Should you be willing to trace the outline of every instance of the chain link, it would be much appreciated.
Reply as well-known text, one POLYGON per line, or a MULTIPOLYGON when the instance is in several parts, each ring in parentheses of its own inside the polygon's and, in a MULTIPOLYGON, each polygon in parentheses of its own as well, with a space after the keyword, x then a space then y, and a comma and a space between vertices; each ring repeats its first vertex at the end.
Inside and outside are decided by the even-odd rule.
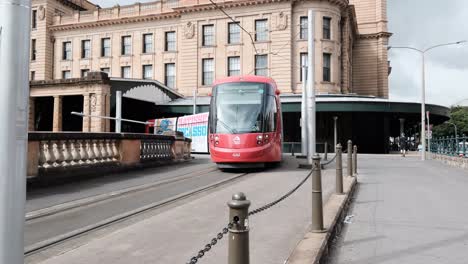
POLYGON ((330 160, 326 162, 320 164, 323 165, 328 165, 333 162, 336 158, 336 153, 335 156, 330 160))
POLYGON ((216 245, 229 231, 230 227, 231 229, 233 225, 232 223, 229 223, 227 226, 222 229, 222 231, 217 234, 216 237, 212 238, 210 242, 211 243, 206 244, 204 248, 199 251, 196 256, 194 256, 186 263, 189 264, 196 264, 198 261, 200 259, 208 252, 212 249, 212 247, 216 245))

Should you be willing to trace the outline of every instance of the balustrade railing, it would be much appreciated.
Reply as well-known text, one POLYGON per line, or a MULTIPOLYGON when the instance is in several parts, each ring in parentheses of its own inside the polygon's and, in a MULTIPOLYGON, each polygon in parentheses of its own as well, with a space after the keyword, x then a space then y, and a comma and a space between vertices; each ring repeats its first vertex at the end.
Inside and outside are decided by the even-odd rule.
POLYGON ((178 136, 114 133, 60 133, 30 132, 28 143, 28 177, 34 177, 58 171, 84 171, 102 167, 125 167, 151 163, 152 162, 166 162, 186 159, 190 158, 190 148, 191 140, 178 136))
POLYGON ((468 158, 468 137, 464 136, 455 138, 453 137, 448 137, 438 138, 431 140, 431 152, 443 155, 452 156, 456 156, 468 158))

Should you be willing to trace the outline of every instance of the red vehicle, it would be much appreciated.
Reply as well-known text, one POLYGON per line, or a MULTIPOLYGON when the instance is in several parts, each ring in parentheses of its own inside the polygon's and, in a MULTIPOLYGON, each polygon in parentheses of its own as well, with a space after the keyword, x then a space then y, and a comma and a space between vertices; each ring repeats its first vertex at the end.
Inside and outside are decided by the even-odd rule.
POLYGON ((219 169, 236 168, 256 168, 281 162, 282 158, 282 120, 281 113, 280 92, 274 80, 270 78, 257 76, 236 76, 218 80, 214 83, 210 107, 209 128, 209 144, 211 159, 218 164, 219 169))

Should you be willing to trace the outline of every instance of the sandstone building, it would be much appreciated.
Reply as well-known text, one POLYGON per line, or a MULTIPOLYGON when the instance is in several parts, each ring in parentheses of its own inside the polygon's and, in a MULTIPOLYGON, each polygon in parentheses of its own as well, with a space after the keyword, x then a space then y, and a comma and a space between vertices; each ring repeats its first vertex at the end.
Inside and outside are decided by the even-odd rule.
MULTIPOLYGON (((57 131, 62 130, 64 118, 61 114, 64 102, 81 106, 84 113, 110 115, 113 92, 111 85, 104 80, 86 80, 89 72, 106 72, 112 78, 156 80, 168 87, 186 96, 191 96, 195 90, 199 96, 207 95, 214 79, 237 74, 250 74, 267 75, 275 79, 284 94, 297 94, 301 92, 302 82, 301 68, 307 59, 307 10, 312 7, 315 11, 315 83, 318 94, 354 94, 387 98, 389 66, 387 60, 387 45, 390 35, 387 31, 386 0, 233 0, 229 1, 189 0, 167 0, 106 8, 102 8, 85 0, 33 0, 31 42, 31 94, 30 129, 39 128, 38 123, 46 117, 37 114, 40 109, 54 116, 46 121, 53 124, 39 126, 57 131)), ((82 125, 84 131, 110 131, 107 121, 85 119, 82 125)))

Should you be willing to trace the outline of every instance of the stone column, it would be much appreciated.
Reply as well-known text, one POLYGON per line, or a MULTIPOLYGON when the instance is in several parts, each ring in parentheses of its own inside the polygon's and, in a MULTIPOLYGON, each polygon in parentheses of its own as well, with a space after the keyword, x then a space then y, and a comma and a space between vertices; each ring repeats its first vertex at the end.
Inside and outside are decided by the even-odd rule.
POLYGON ((404 133, 404 129, 405 119, 403 118, 401 118, 399 119, 400 123, 400 134, 399 136, 404 133))
MULTIPOLYGON (((88 93, 83 95, 84 99, 83 100, 83 111, 84 115, 89 115, 91 114, 90 103, 90 94, 88 93)), ((83 126, 82 131, 85 132, 90 132, 90 127, 91 123, 90 121, 90 117, 83 116, 83 126)))
MULTIPOLYGON (((104 116, 105 111, 103 94, 101 93, 91 94, 91 110, 92 108, 91 114, 94 115, 100 116, 104 116)), ((105 132, 105 120, 101 118, 92 118, 91 121, 91 132, 105 132)))
POLYGON ((29 97, 29 110, 28 127, 28 131, 35 131, 35 100, 33 97, 29 97))
POLYGON ((62 96, 57 96, 59 95, 55 96, 54 97, 53 119, 53 132, 58 132, 62 131, 62 96))

